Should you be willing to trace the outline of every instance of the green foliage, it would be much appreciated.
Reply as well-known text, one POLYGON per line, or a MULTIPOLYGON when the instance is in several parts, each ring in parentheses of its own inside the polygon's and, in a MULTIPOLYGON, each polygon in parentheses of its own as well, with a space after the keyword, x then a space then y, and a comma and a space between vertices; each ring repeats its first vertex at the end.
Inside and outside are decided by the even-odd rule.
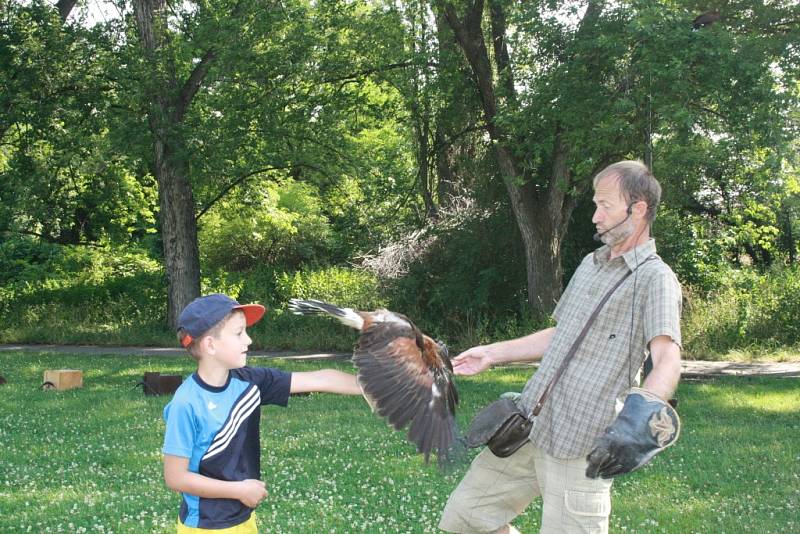
POLYGON ((684 335, 685 347, 692 357, 700 359, 717 359, 717 355, 735 349, 758 347, 774 348, 780 346, 796 346, 800 341, 800 326, 797 320, 800 315, 800 268, 794 267, 777 267, 765 272, 759 272, 753 269, 719 269, 715 274, 717 288, 706 294, 690 287, 686 288, 686 306, 684 312, 684 335))
POLYGON ((492 211, 487 210, 482 216, 467 220, 452 228, 432 229, 424 243, 429 239, 431 244, 408 268, 408 273, 390 283, 388 289, 392 306, 415 320, 421 327, 451 340, 461 338, 481 338, 495 329, 487 325, 513 322, 526 315, 525 266, 516 242, 519 238, 515 225, 504 209, 492 211))
POLYGON ((329 267, 288 272, 264 267, 245 273, 221 273, 203 279, 203 293, 221 292, 231 295, 241 302, 256 302, 266 305, 268 312, 264 319, 249 329, 255 348, 299 350, 326 350, 351 351, 356 338, 356 332, 329 318, 298 317, 287 312, 286 306, 290 298, 308 298, 326 301, 342 306, 368 310, 387 307, 387 301, 382 295, 377 278, 366 271, 348 268, 329 267))
MULTIPOLYGON (((255 333, 260 346, 347 347, 353 335, 323 321, 282 316, 285 299, 300 295, 366 308, 384 305, 409 314, 427 330, 464 345, 523 332, 545 323, 529 317, 521 242, 482 122, 483 111, 467 62, 436 3, 371 1, 331 2, 283 1, 279 6, 218 0, 172 7, 168 41, 157 64, 175 71, 176 86, 161 83, 165 97, 174 98, 207 50, 215 55, 180 124, 163 134, 182 141, 174 157, 186 163, 197 213, 214 204, 199 220, 204 292, 219 291, 270 305, 272 322, 255 333), (475 199, 488 216, 448 229, 429 228, 435 242, 401 279, 380 282, 360 271, 330 267, 352 264, 408 232, 430 225, 420 191, 445 214, 452 195, 475 199)), ((664 200, 655 229, 660 252, 690 290, 693 301, 687 336, 703 346, 702 302, 714 309, 728 290, 739 311, 717 330, 724 347, 795 341, 790 302, 753 301, 740 278, 757 277, 757 289, 778 294, 794 271, 768 268, 796 262, 800 215, 797 174, 798 72, 796 2, 782 0, 763 5, 733 0, 719 23, 693 31, 694 1, 599 3, 598 17, 579 22, 585 12, 577 2, 498 2, 508 25, 509 70, 498 74, 496 127, 502 130, 519 169, 531 182, 579 194, 601 162, 644 155, 651 139, 656 173, 664 186, 664 200), (566 147, 566 182, 550 184, 557 139, 566 147), (764 272, 732 275, 729 267, 749 264, 764 272), (766 331, 769 312, 777 318, 774 336, 766 331)), ((161 84, 140 46, 128 4, 118 6, 126 16, 92 27, 74 17, 62 23, 53 2, 10 0, 0 10, 0 226, 0 320, 3 339, 98 341, 172 339, 162 326, 166 281, 159 264, 158 204, 150 127, 146 118, 150 83, 161 84), (98 245, 97 249, 48 246, 45 242, 98 245)), ((565 281, 580 258, 592 248, 589 195, 583 194, 561 246, 565 281)))
POLYGON ((290 179, 285 179, 263 185, 219 202, 204 216, 199 234, 200 249, 204 264, 209 270, 223 269, 242 271, 253 269, 258 266, 281 266, 293 268, 301 264, 318 262, 328 252, 331 236, 330 225, 323 214, 319 198, 313 186, 290 179))
POLYGON ((360 73, 402 61, 403 48, 393 42, 402 31, 391 8, 384 10, 370 2, 308 4, 307 2, 285 2, 279 10, 265 10, 259 5, 238 5, 236 14, 221 19, 203 11, 195 22, 219 45, 219 60, 208 74, 212 90, 199 92, 185 121, 192 162, 192 181, 198 205, 205 206, 220 193, 225 184, 238 183, 229 193, 235 197, 259 196, 276 176, 290 175, 294 181, 311 184, 319 204, 310 213, 325 215, 333 232, 320 238, 324 241, 290 258, 291 266, 323 254, 329 263, 345 263, 356 253, 378 246, 394 224, 409 219, 409 190, 413 188, 410 148, 396 88, 379 76, 371 77, 360 73), (234 34, 235 48, 223 40, 224 33, 234 34))
POLYGON ((126 109, 128 92, 120 64, 126 61, 115 48, 119 30, 112 26, 89 29, 77 24, 63 24, 51 2, 4 2, 2 25, 0 29, 0 59, 0 136, 4 147, 0 162, 0 178, 5 186, 0 191, 0 230, 36 234, 47 240, 68 244, 130 241, 131 237, 139 239, 154 231, 156 196, 155 184, 144 169, 135 146, 137 122, 126 109))
POLYGON ((385 307, 385 301, 381 296, 380 288, 377 278, 370 273, 362 270, 348 269, 336 267, 330 267, 319 271, 286 273, 279 275, 277 287, 277 294, 286 299, 293 297, 329 301, 341 306, 370 310, 385 307))
POLYGON ((0 243, 0 267, 7 267, 0 289, 0 339, 20 342, 93 343, 114 344, 135 341, 142 344, 168 342, 163 329, 166 293, 160 264, 142 252, 115 247, 98 248, 59 246, 38 242, 30 238, 17 238, 0 243))
POLYGON ((670 208, 664 208, 660 210, 654 226, 654 233, 659 254, 676 273, 683 284, 687 284, 705 292, 715 289, 724 277, 719 275, 720 271, 727 273, 730 267, 731 251, 735 249, 734 229, 723 225, 717 221, 709 220, 699 216, 683 215, 670 208))

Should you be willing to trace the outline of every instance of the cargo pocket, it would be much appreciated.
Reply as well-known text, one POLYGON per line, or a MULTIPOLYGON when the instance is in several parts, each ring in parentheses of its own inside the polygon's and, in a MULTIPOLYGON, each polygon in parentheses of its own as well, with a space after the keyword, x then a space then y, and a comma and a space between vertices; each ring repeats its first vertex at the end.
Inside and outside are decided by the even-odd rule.
POLYGON ((578 526, 588 532, 607 532, 607 523, 611 508, 610 492, 587 492, 581 491, 569 490, 565 492, 565 509, 570 519, 578 526))

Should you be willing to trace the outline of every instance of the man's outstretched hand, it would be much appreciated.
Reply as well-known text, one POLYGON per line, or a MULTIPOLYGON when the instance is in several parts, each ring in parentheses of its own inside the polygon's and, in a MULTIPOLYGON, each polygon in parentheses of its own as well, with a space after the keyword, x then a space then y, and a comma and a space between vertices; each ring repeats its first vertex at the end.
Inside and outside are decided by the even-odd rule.
POLYGON ((472 375, 480 373, 490 368, 492 364, 492 360, 489 351, 483 346, 475 346, 461 353, 451 360, 453 367, 454 374, 459 375, 472 375))
POLYGON ((636 470, 650 461, 656 454, 676 441, 680 431, 680 420, 674 408, 652 393, 639 388, 632 388, 617 419, 611 424, 597 441, 594 448, 587 457, 588 465, 585 473, 588 478, 601 477, 607 479, 636 470))

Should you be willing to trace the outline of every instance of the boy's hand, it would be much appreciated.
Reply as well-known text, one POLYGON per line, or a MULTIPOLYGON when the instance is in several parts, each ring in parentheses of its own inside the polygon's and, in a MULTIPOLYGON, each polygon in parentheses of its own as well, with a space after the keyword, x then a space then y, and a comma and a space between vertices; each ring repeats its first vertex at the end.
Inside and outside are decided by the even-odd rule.
POLYGON ((240 487, 238 499, 246 506, 255 509, 261 501, 265 499, 268 494, 264 482, 256 479, 246 479, 239 483, 240 487))

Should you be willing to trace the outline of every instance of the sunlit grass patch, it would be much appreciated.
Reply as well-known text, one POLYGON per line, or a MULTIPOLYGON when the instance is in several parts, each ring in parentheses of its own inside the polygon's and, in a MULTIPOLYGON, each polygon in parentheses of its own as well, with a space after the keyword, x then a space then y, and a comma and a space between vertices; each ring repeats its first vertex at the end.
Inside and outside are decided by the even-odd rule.
MULTIPOLYGON (((168 397, 145 397, 134 385, 148 369, 187 377, 194 369, 190 358, 56 355, 19 352, 0 354, 0 372, 10 381, 0 391, 0 532, 173 532, 180 498, 164 486, 161 471, 162 411, 168 397), (39 390, 44 369, 73 368, 84 370, 84 389, 61 392, 39 390)), ((684 426, 680 441, 639 472, 616 480, 613 490, 612 532, 671 533, 796 532, 800 527, 800 385, 795 378, 730 378, 683 383, 679 391, 679 410, 684 426)), ((262 531, 271 533, 434 532, 444 503, 466 469, 466 464, 445 475, 422 461, 402 435, 371 414, 363 399, 322 394, 291 398, 289 408, 265 407, 262 418, 262 474, 270 494, 258 509, 262 531)), ((475 377, 457 378, 461 397, 459 424, 464 428, 476 411, 505 391, 520 391, 533 369, 518 367, 493 370, 475 377)), ((348 362, 308 362, 256 359, 249 363, 291 370, 310 370, 325 367, 352 368, 348 362)), ((541 504, 538 500, 515 522, 522 532, 538 532, 541 504)))

